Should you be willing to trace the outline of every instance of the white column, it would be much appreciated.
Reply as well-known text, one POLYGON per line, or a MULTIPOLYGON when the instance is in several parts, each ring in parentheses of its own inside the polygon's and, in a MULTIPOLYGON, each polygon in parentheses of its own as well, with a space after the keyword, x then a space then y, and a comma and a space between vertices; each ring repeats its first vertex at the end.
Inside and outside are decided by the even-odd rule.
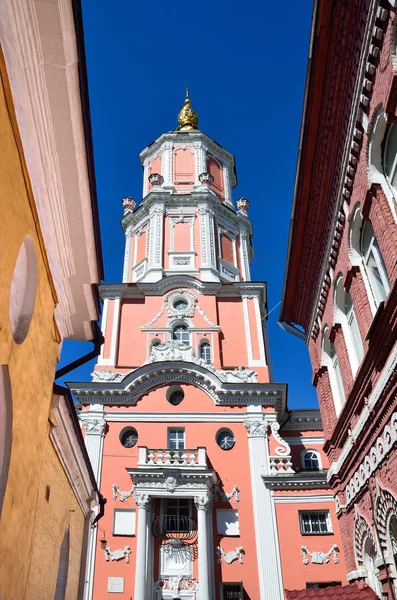
POLYGON ((207 512, 212 501, 207 497, 195 497, 194 500, 197 508, 198 528, 198 567, 199 589, 199 600, 210 600, 209 585, 209 560, 207 528, 207 512))
POLYGON ((164 203, 157 203, 151 207, 149 213, 150 217, 149 240, 148 271, 145 276, 145 281, 154 282, 162 278, 163 264, 163 240, 164 218, 164 203))
POLYGON ((146 552, 147 538, 147 522, 149 503, 149 497, 144 494, 135 494, 135 501, 138 507, 138 527, 137 544, 136 559, 135 582, 135 589, 134 600, 147 600, 146 589, 146 577, 147 569, 146 560, 147 556, 146 552))
POLYGON ((207 522, 207 526, 208 558, 210 565, 210 572, 209 576, 210 584, 210 600, 215 600, 216 595, 215 592, 216 588, 215 583, 215 565, 214 548, 213 525, 213 504, 211 504, 208 510, 207 522))
POLYGON ((269 426, 268 421, 264 420, 262 415, 255 414, 244 422, 247 430, 250 462, 251 481, 253 496, 253 507, 260 592, 260 600, 283 600, 284 594, 282 580, 277 527, 274 505, 270 490, 266 488, 262 479, 262 475, 269 474, 269 455, 267 437, 269 426))
MULTIPOLYGON (((101 472, 103 451, 103 445, 105 432, 106 422, 103 416, 103 406, 97 405, 92 405, 90 413, 96 412, 99 414, 81 415, 80 420, 85 427, 86 432, 85 443, 98 488, 100 487, 101 472)), ((93 593, 94 572, 95 564, 97 533, 97 527, 90 529, 88 542, 87 559, 86 574, 84 592, 84 600, 91 600, 93 593)))

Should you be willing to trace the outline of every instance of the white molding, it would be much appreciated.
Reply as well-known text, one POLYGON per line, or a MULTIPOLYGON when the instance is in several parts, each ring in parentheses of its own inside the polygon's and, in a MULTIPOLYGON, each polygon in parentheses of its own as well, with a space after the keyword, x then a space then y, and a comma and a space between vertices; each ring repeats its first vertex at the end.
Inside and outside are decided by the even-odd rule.
POLYGON ((120 302, 120 298, 116 298, 114 301, 114 307, 113 318, 111 339, 110 356, 110 365, 116 365, 116 358, 118 347, 119 332, 120 316, 121 311, 120 302))
MULTIPOLYGON (((263 470, 270 476, 269 463, 269 452, 267 438, 267 428, 263 423, 263 427, 254 426, 255 434, 251 435, 251 429, 247 421, 248 442, 254 519, 260 595, 261 600, 268 598, 275 600, 282 600, 284 596, 281 569, 277 527, 274 502, 271 495, 271 491, 264 486, 262 479, 263 470)), ((258 417, 251 420, 253 424, 258 417)))
POLYGON ((275 504, 296 504, 319 503, 330 503, 335 505, 335 501, 334 497, 332 493, 311 494, 291 495, 279 495, 272 492, 273 498, 275 504))
POLYGON ((259 303, 259 299, 257 296, 253 299, 254 303, 255 313, 257 329, 258 341, 260 353, 260 361, 263 363, 262 366, 267 366, 266 359, 263 333, 262 322, 260 307, 259 303))
POLYGON ((306 445, 323 445, 324 443, 324 437, 322 436, 309 436, 295 437, 291 437, 285 436, 285 440, 291 445, 297 445, 297 446, 301 445, 306 447, 306 445))
MULTIPOLYGON (((194 412, 176 413, 163 413, 159 412, 153 413, 149 412, 121 411, 104 410, 103 416, 107 422, 119 422, 121 423, 134 421, 135 422, 144 422, 183 423, 187 422, 204 423, 239 423, 244 422, 247 418, 247 412, 236 413, 226 413, 222 412, 218 413, 210 412, 198 413, 194 412)), ((276 413, 266 413, 267 420, 271 421, 276 420, 276 413)), ((84 411, 84 415, 90 416, 93 414, 92 411, 84 411)))
MULTIPOLYGON (((101 330, 103 335, 107 334, 106 329, 107 320, 109 303, 110 300, 108 298, 104 298, 103 301, 103 308, 101 324, 101 330)), ((102 344, 101 347, 100 354, 98 358, 97 365, 106 365, 107 363, 103 357, 104 350, 105 344, 102 344)))
POLYGON ((341 468, 347 459, 354 446, 355 442, 365 427, 368 420, 373 418, 372 414, 381 395, 389 379, 397 364, 397 342, 389 356, 381 374, 368 400, 367 404, 362 411, 360 416, 338 458, 338 460, 332 463, 329 468, 327 478, 329 482, 333 476, 338 474, 341 468))

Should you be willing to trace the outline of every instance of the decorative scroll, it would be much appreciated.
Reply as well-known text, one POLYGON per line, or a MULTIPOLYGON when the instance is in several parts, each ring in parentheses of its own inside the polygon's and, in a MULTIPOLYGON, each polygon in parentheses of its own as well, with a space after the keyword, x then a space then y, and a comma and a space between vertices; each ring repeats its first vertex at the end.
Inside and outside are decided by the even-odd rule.
POLYGON ((303 558, 303 564, 307 565, 310 561, 309 556, 311 559, 312 564, 325 564, 329 563, 331 555, 333 554, 333 562, 338 565, 339 559, 337 555, 339 551, 338 545, 334 544, 330 546, 330 550, 326 553, 319 551, 310 552, 307 546, 301 546, 301 554, 303 558))
POLYGON ((239 495, 240 489, 236 486, 233 487, 231 492, 229 493, 221 492, 220 490, 220 486, 216 484, 213 488, 214 494, 214 501, 216 502, 220 501, 221 502, 227 502, 234 497, 237 504, 240 500, 239 495))
POLYGON ((230 551, 225 553, 221 546, 217 546, 217 560, 218 564, 222 564, 222 558, 228 565, 238 559, 240 564, 243 564, 243 557, 245 552, 242 546, 236 548, 236 550, 230 551))
POLYGON ((126 563, 130 563, 129 556, 131 554, 131 550, 129 546, 125 546, 124 550, 119 550, 111 551, 110 547, 106 547, 104 550, 105 560, 108 562, 110 558, 112 561, 116 561, 120 560, 124 558, 126 559, 126 563))
POLYGON ((119 498, 121 502, 123 502, 127 500, 127 499, 131 497, 134 491, 134 487, 133 485, 130 491, 120 491, 119 487, 117 484, 113 484, 112 487, 112 497, 115 501, 117 498, 117 493, 119 496, 119 498))

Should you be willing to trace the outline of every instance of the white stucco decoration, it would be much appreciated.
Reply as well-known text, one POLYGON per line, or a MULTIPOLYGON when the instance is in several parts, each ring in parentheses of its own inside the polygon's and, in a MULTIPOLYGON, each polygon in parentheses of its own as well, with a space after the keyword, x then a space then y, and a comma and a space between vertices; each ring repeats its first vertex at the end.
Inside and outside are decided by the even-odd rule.
POLYGON ((228 383, 242 382, 245 383, 257 383, 257 375, 255 371, 245 367, 238 367, 232 371, 228 370, 219 370, 200 358, 197 358, 193 348, 190 346, 175 340, 169 340, 152 347, 149 359, 143 364, 148 364, 165 361, 176 361, 180 360, 190 362, 200 366, 217 375, 220 381, 228 383))
POLYGON ((124 378, 125 374, 116 373, 108 369, 101 369, 91 373, 93 383, 94 382, 120 382, 124 378))
POLYGON ((122 550, 117 550, 111 551, 110 547, 106 547, 104 550, 105 559, 108 563, 109 559, 109 558, 113 561, 117 561, 122 559, 124 558, 126 559, 126 563, 129 563, 129 555, 131 554, 131 550, 129 546, 124 546, 126 547, 122 550))
POLYGON ((218 564, 222 564, 222 558, 228 565, 238 559, 240 564, 243 564, 243 557, 245 552, 242 546, 238 547, 234 550, 225 553, 221 546, 217 546, 217 554, 218 558, 217 560, 218 564))
POLYGON ((310 552, 307 546, 301 546, 301 554, 303 558, 303 564, 307 565, 310 561, 309 556, 311 559, 311 564, 325 564, 329 563, 331 555, 333 554, 333 562, 338 565, 339 559, 337 555, 339 551, 338 545, 332 544, 330 550, 326 553, 320 551, 316 551, 310 552))
POLYGON ((113 484, 112 487, 112 497, 115 501, 117 499, 117 495, 119 495, 119 498, 121 502, 125 502, 127 499, 131 497, 134 491, 134 486, 131 487, 131 490, 127 491, 120 491, 119 487, 117 484, 113 484))

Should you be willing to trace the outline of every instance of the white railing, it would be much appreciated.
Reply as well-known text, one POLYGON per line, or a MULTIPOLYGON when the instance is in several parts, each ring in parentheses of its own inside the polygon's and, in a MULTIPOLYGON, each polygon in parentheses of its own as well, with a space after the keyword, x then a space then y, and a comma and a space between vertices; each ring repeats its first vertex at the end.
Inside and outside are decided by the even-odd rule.
POLYGON ((292 462, 290 456, 270 456, 269 459, 270 467, 270 471, 271 475, 279 475, 289 473, 293 473, 295 472, 292 467, 292 462))
POLYGON ((177 467, 207 467, 206 454, 206 447, 199 447, 196 449, 183 449, 179 450, 171 449, 149 449, 146 447, 139 447, 138 466, 161 466, 166 467, 170 466, 174 468, 177 467))

